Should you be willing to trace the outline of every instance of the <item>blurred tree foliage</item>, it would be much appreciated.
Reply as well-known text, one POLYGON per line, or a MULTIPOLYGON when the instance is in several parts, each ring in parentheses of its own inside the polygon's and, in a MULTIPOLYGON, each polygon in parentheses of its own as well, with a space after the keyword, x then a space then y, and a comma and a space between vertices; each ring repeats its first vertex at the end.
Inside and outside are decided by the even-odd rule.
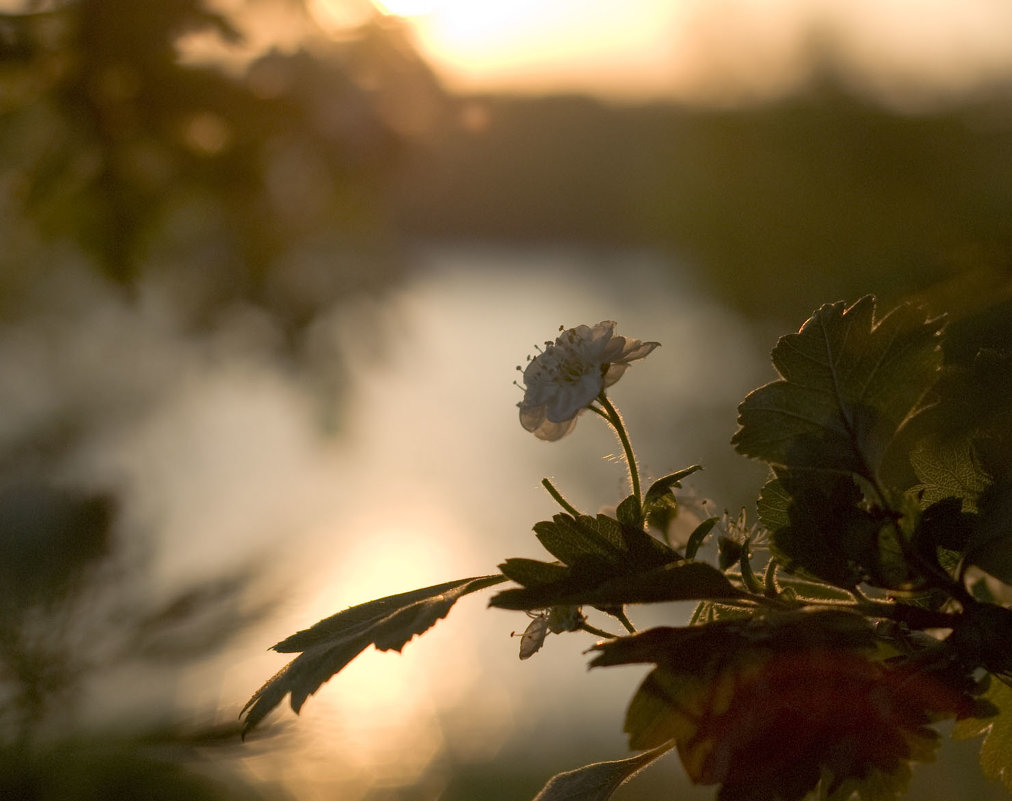
POLYGON ((24 4, 22 10, 0 15, 0 188, 9 244, 3 255, 0 314, 12 315, 52 259, 56 242, 85 254, 95 269, 126 286, 145 273, 165 277, 198 318, 239 297, 263 305, 293 326, 303 325, 323 305, 350 292, 379 288, 397 272, 386 229, 383 184, 403 150, 405 129, 418 120, 404 119, 402 98, 411 97, 413 109, 439 99, 438 87, 395 26, 368 22, 339 41, 322 36, 297 0, 278 0, 283 18, 305 29, 305 45, 296 51, 253 53, 243 67, 196 62, 187 51, 188 42, 211 42, 224 55, 243 53, 242 21, 264 3, 248 3, 231 19, 212 11, 205 0, 55 0, 24 4), (26 243, 45 241, 50 250, 33 256, 26 243))
POLYGON ((963 100, 963 105, 903 114, 867 102, 827 78, 806 92, 761 106, 718 110, 670 105, 612 106, 583 97, 460 97, 458 116, 429 137, 425 158, 419 158, 402 191, 401 219, 407 229, 423 236, 477 237, 660 246, 685 261, 725 299, 750 314, 792 321, 828 298, 853 298, 870 291, 894 299, 972 266, 992 276, 986 286, 1008 283, 1012 237, 1012 90, 963 100))
MULTIPOLYGON (((349 297, 381 290, 397 278, 398 262, 387 224, 386 183, 402 156, 408 136, 442 100, 438 86, 395 26, 368 20, 338 40, 323 35, 299 0, 250 0, 226 18, 205 0, 28 0, 4 5, 0 18, 0 324, 0 337, 41 329, 63 308, 68 273, 116 289, 128 298, 154 284, 190 326, 209 327, 232 306, 251 304, 270 313, 293 342, 321 310, 349 297), (269 10, 299 33, 299 48, 259 47, 247 34, 250 16, 269 10)), ((143 533, 126 529, 116 512, 123 499, 63 479, 83 431, 122 411, 91 408, 83 398, 70 398, 35 418, 0 448, 0 797, 46 799, 252 797, 204 774, 221 774, 229 759, 199 773, 189 769, 213 745, 236 744, 236 725, 202 724, 183 732, 170 709, 141 714, 114 736, 94 729, 95 683, 105 675, 162 675, 214 654, 265 610, 244 597, 255 571, 251 568, 158 593, 150 587, 143 533)))
POLYGON ((194 584, 160 597, 146 589, 137 565, 126 559, 112 496, 74 490, 41 478, 5 481, 0 487, 0 798, 63 801, 114 798, 218 799, 240 797, 225 758, 207 776, 190 769, 212 749, 221 758, 236 738, 236 724, 201 723, 184 729, 163 714, 138 715, 126 732, 111 734, 81 720, 82 708, 90 705, 95 678, 105 672, 141 671, 146 667, 182 666, 226 644, 264 609, 242 604, 240 592, 250 581, 247 574, 194 584))

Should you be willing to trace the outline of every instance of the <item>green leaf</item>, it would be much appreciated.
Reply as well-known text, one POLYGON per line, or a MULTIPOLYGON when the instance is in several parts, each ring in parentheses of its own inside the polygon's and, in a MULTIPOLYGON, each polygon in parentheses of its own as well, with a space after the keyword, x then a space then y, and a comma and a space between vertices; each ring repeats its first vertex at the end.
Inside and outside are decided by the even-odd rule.
POLYGON ((641 527, 643 522, 641 509, 639 499, 634 495, 630 495, 619 504, 616 510, 616 519, 623 525, 635 527, 641 527))
POLYGON ((1006 584, 1012 585, 1012 518, 1012 477, 992 486, 978 499, 979 517, 966 545, 966 563, 975 565, 1006 584))
POLYGON ((774 531, 771 536, 771 549, 788 570, 817 578, 846 589, 853 589, 862 581, 884 589, 912 589, 921 580, 906 560, 901 537, 906 537, 889 516, 873 507, 869 509, 860 488, 851 477, 835 473, 808 471, 786 471, 779 477, 780 487, 792 497, 788 510, 789 524, 774 531))
POLYGON ((758 580, 752 568, 750 560, 751 555, 750 540, 747 538, 742 547, 739 559, 739 567, 741 575, 746 587, 752 592, 756 594, 764 594, 764 588, 763 583, 758 580))
POLYGON ((671 492, 672 488, 681 488, 681 480, 698 471, 703 469, 701 465, 693 465, 663 477, 657 480, 649 487, 645 496, 645 505, 649 505, 663 496, 671 492))
POLYGON ((702 590, 717 593, 717 597, 728 597, 726 587, 704 586, 700 579, 687 573, 682 582, 665 573, 652 574, 659 568, 684 562, 680 554, 639 527, 624 525, 605 515, 575 517, 559 513, 550 522, 544 521, 534 526, 538 537, 548 550, 566 564, 559 566, 525 560, 509 560, 499 567, 503 572, 524 586, 520 589, 510 589, 496 595, 489 605, 512 609, 534 610, 559 605, 591 605, 616 608, 627 602, 646 602, 637 600, 623 601, 620 597, 648 598, 702 590), (650 579, 641 588, 634 585, 644 577, 650 579))
POLYGON ((845 310, 843 302, 821 306, 797 333, 780 338, 771 356, 781 378, 750 393, 739 407, 739 429, 731 440, 740 453, 781 467, 854 473, 872 479, 897 431, 915 411, 936 377, 942 359, 937 342, 941 321, 925 321, 923 314, 908 306, 901 306, 876 322, 874 298, 867 296, 845 310))
POLYGON ((537 537, 547 551, 567 565, 571 565, 589 557, 602 562, 613 562, 620 559, 625 552, 625 547, 622 536, 622 528, 618 522, 600 515, 598 519, 583 515, 576 518, 564 513, 554 515, 552 522, 545 521, 535 524, 534 529, 537 537), (611 523, 599 522, 601 518, 611 523))
POLYGON ((923 440, 910 455, 910 462, 920 483, 912 489, 920 493, 924 504, 929 505, 948 497, 957 497, 964 501, 963 508, 969 512, 975 511, 978 497, 991 483, 990 478, 977 459, 969 438, 956 441, 942 442, 923 440))
POLYGON ((853 597, 850 593, 828 584, 806 581, 793 577, 787 577, 779 575, 777 581, 781 595, 786 598, 792 598, 815 603, 837 603, 853 601, 853 597))
POLYGON ((505 581, 507 576, 493 575, 463 579, 375 600, 347 609, 287 638, 273 647, 277 652, 302 652, 259 689, 244 707, 243 735, 247 733, 289 694, 292 708, 297 714, 308 697, 371 644, 380 650, 399 650, 415 636, 423 633, 445 616, 460 597, 505 581))
POLYGON ((953 731, 953 738, 960 740, 965 740, 984 735, 980 755, 980 762, 983 773, 989 778, 1000 781, 1008 791, 1012 793, 1012 689, 1005 682, 992 679, 989 689, 982 698, 995 706, 999 714, 986 719, 966 718, 957 722, 953 731))
POLYGON ((621 760, 597 763, 554 776, 535 798, 534 801, 607 801, 620 786, 671 749, 674 743, 668 743, 643 753, 621 760))
POLYGON ((607 577, 594 573, 586 575, 575 567, 567 577, 553 583, 503 590, 490 600, 490 606, 514 610, 534 610, 556 605, 590 605, 598 607, 618 607, 626 604, 653 603, 692 600, 727 600, 748 597, 735 587, 719 570, 702 562, 673 562, 656 568, 607 577))
POLYGON ((702 522, 694 529, 687 542, 685 550, 686 558, 690 560, 695 558, 698 551, 705 539, 718 521, 719 517, 710 517, 702 522))
POLYGON ((742 619, 752 618, 754 610, 737 606, 732 606, 719 602, 703 601, 696 607, 690 620, 692 626, 708 624, 719 620, 742 619))
POLYGON ((678 552, 636 526, 623 526, 617 521, 604 515, 593 517, 582 515, 576 518, 566 514, 557 514, 551 522, 536 525, 537 536, 548 551, 570 566, 596 564, 603 570, 615 574, 655 567, 682 558, 678 552))
POLYGON ((599 643, 590 649, 599 653, 590 663, 590 667, 645 663, 653 663, 677 673, 707 677, 719 668, 721 663, 748 648, 787 654, 797 650, 827 648, 869 651, 875 644, 873 627, 862 615, 843 610, 781 612, 763 617, 721 620, 703 626, 661 627, 599 643))
POLYGON ((936 501, 926 508, 918 516, 911 543, 927 559, 938 564, 938 549, 942 548, 959 553, 963 552, 976 526, 977 516, 962 512, 963 498, 949 496, 936 501))
POLYGON ((676 629, 661 628, 600 643, 591 666, 648 662, 655 664, 629 704, 625 727, 632 748, 646 748, 674 740, 688 777, 697 784, 721 784, 717 798, 738 801, 773 798, 800 801, 822 783, 823 797, 843 801, 855 791, 866 799, 891 799, 904 789, 910 775, 910 761, 929 761, 938 736, 925 724, 958 714, 965 706, 965 697, 932 679, 920 681, 908 671, 892 671, 885 663, 874 661, 876 637, 872 626, 859 614, 834 610, 811 613, 790 613, 676 629))
POLYGON ((566 577, 569 572, 565 565, 558 562, 551 563, 525 558, 511 558, 499 565, 501 572, 510 579, 524 586, 534 586, 554 583, 566 577))
POLYGON ((674 495, 669 493, 653 500, 645 508, 645 519, 649 528, 662 532, 666 540, 672 524, 677 518, 679 511, 679 505, 674 495))
POLYGON ((627 710, 624 729, 629 738, 629 747, 634 749, 658 747, 673 740, 685 740, 691 737, 696 728, 694 720, 698 705, 692 702, 702 693, 706 680, 690 675, 673 673, 657 667, 649 673, 636 691, 627 710))
POLYGON ((791 497, 784 487, 779 478, 774 478, 766 483, 761 490, 756 506, 760 523, 770 531, 775 531, 790 524, 789 511, 791 497))
POLYGON ((738 562, 743 548, 743 543, 730 536, 724 535, 718 536, 718 566, 722 571, 726 571, 738 562))

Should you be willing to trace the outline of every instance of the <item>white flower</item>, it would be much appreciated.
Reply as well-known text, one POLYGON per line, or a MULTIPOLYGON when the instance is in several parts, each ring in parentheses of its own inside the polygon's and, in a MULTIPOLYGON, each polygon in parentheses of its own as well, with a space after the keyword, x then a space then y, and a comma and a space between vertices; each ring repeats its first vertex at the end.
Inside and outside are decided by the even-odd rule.
POLYGON ((524 371, 525 397, 519 405, 521 425, 540 439, 551 441, 558 440, 572 429, 580 412, 591 404, 605 388, 617 382, 632 361, 645 357, 660 344, 615 335, 616 322, 603 320, 592 328, 584 325, 563 331, 554 343, 546 343, 545 349, 529 363, 524 371))

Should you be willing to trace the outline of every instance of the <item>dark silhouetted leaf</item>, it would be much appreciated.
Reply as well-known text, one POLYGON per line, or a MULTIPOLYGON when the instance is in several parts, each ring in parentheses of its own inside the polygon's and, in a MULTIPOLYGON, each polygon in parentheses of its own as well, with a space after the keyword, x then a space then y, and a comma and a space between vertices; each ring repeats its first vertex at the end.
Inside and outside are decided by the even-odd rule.
POLYGON ((962 498, 949 496, 936 501, 922 511, 918 519, 912 539, 912 543, 925 558, 937 563, 939 547, 956 552, 964 551, 977 523, 976 515, 967 514, 962 510, 963 502, 962 498))
POLYGON ((553 583, 503 590, 491 599, 490 605, 504 609, 531 610, 557 605, 592 605, 598 607, 617 607, 628 604, 694 600, 727 600, 745 597, 745 593, 735 588, 719 570, 707 564, 699 562, 673 562, 656 568, 606 577, 596 573, 582 573, 577 566, 569 570, 569 575, 553 583))
POLYGON ((852 589, 864 581, 885 588, 906 588, 912 579, 898 543, 893 526, 864 508, 861 490, 850 477, 832 473, 790 472, 782 475, 779 481, 782 489, 790 494, 789 525, 773 532, 771 539, 774 552, 789 570, 816 577, 841 587, 852 589))
POLYGON ((697 605, 690 620, 690 625, 694 626, 707 624, 718 620, 745 619, 749 618, 754 614, 754 610, 719 602, 704 601, 697 605))
POLYGON ((651 663, 666 667, 676 672, 707 677, 720 663, 745 647, 758 647, 767 651, 788 653, 793 650, 828 648, 866 650, 875 645, 872 626, 863 616, 845 610, 820 610, 816 611, 790 611, 762 617, 718 621, 705 626, 661 627, 599 643, 591 649, 600 653, 591 661, 590 667, 644 663, 651 663))
POLYGON ((694 465, 687 468, 682 469, 657 480, 649 487, 645 496, 644 502, 647 507, 655 501, 667 494, 674 488, 679 488, 681 480, 698 471, 703 469, 701 465, 694 465))
POLYGON ((702 522, 694 529, 687 542, 685 550, 687 559, 694 559, 701 545, 719 519, 718 517, 710 517, 702 522))
POLYGON ((499 566, 503 573, 524 587, 506 590, 492 598, 491 605, 512 609, 536 610, 558 605, 591 605, 619 607, 622 603, 645 602, 655 595, 687 593, 684 598, 700 598, 712 596, 691 594, 702 591, 716 593, 716 597, 727 598, 728 589, 711 583, 704 586, 701 575, 685 573, 684 580, 656 571, 660 568, 684 562, 680 554, 639 527, 625 525, 605 515, 575 517, 559 513, 550 521, 539 522, 535 527, 538 538, 549 552, 560 559, 564 565, 512 559, 499 566), (620 600, 623 594, 635 594, 644 600, 620 600), (649 574, 649 581, 641 588, 635 585, 649 574))
POLYGON ((723 571, 727 570, 738 562, 743 548, 743 543, 731 537, 721 534, 718 538, 718 562, 719 568, 723 571))
POLYGON ((763 584, 756 576, 752 568, 750 560, 751 556, 750 541, 746 540, 742 547, 739 559, 739 568, 742 579, 746 587, 750 591, 757 594, 763 594, 764 590, 763 584))
POLYGON ((773 363, 783 378, 751 392, 739 407, 739 428, 731 441, 741 454, 792 469, 836 470, 873 478, 891 440, 914 411, 935 380, 941 360, 937 336, 942 324, 939 320, 925 321, 923 314, 908 306, 900 306, 878 321, 874 320, 875 301, 869 295, 845 310, 843 302, 821 306, 798 332, 781 338, 772 352, 773 363))
POLYGON ((622 525, 636 527, 642 526, 643 520, 642 515, 642 511, 639 500, 635 495, 630 495, 619 504, 616 510, 616 518, 622 525))
POLYGON ((1012 676, 1012 609, 992 604, 974 604, 966 603, 962 614, 957 619, 950 636, 946 641, 946 646, 957 654, 960 663, 974 667, 981 666, 998 675, 1012 676))
POLYGON ((679 505, 673 494, 668 493, 656 499, 652 500, 645 510, 645 520, 649 528, 662 532, 666 540, 670 542, 667 536, 672 524, 677 518, 679 510, 679 505))
POLYGON ((777 579, 781 596, 785 599, 798 599, 818 603, 836 603, 853 601, 853 597, 849 592, 830 585, 819 582, 811 582, 792 577, 786 577, 781 574, 777 579))
POLYGON ((495 575, 463 579, 379 599, 350 608, 293 635, 274 646, 278 652, 303 652, 261 687, 244 707, 243 734, 247 733, 289 694, 292 708, 297 714, 308 697, 371 644, 380 650, 400 650, 413 637, 423 633, 445 616, 460 597, 505 581, 506 576, 495 575))
POLYGON ((787 613, 763 619, 721 621, 697 627, 655 629, 599 644, 592 666, 646 662, 655 664, 630 703, 625 726, 632 748, 654 747, 674 739, 685 770, 694 783, 721 785, 717 799, 781 799, 799 801, 821 784, 826 798, 843 800, 856 791, 866 798, 892 798, 883 791, 902 792, 910 777, 910 760, 930 760, 938 736, 928 727, 933 721, 958 714, 965 706, 966 696, 933 678, 910 671, 894 671, 870 659, 876 644, 871 625, 858 614, 829 610, 814 613, 787 613))
POLYGON ((559 562, 549 563, 531 559, 521 558, 510 558, 499 566, 502 573, 510 579, 524 586, 536 586, 553 583, 562 580, 570 574, 567 567, 559 562))
POLYGON ((666 744, 652 750, 621 760, 597 763, 554 776, 535 798, 534 801, 607 801, 621 785, 672 748, 674 744, 666 744))
POLYGON ((554 516, 552 521, 545 521, 535 524, 534 529, 537 537, 547 551, 566 564, 570 565, 590 557, 593 561, 614 562, 621 559, 626 550, 622 537, 622 527, 618 522, 601 515, 596 518, 582 515, 577 518, 561 513, 554 516))
POLYGON ((1009 478, 988 488, 978 499, 979 517, 966 545, 966 559, 968 563, 975 565, 1006 584, 1012 585, 1012 475, 1009 478))

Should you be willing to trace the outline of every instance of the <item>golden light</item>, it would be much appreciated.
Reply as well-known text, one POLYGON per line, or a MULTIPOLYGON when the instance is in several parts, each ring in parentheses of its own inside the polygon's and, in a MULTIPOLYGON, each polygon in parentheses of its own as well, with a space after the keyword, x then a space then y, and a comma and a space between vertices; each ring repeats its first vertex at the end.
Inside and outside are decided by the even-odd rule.
POLYGON ((623 4, 568 0, 545 3, 538 0, 514 0, 510 3, 443 0, 427 15, 411 19, 421 51, 452 88, 466 91, 502 88, 508 91, 596 90, 611 83, 630 84, 662 80, 666 69, 657 67, 668 58, 669 41, 663 32, 671 12, 652 0, 643 0, 629 8, 623 4))
POLYGON ((433 13, 443 4, 435 0, 373 0, 373 4, 384 14, 406 17, 418 16, 433 13))
POLYGON ((905 2, 883 3, 879 0, 835 0, 814 4, 796 0, 551 0, 309 0, 316 16, 326 18, 352 7, 403 19, 420 53, 451 92, 582 93, 627 100, 674 99, 719 103, 758 100, 777 96, 802 86, 820 57, 815 46, 822 42, 825 58, 834 59, 858 82, 881 96, 962 89, 1008 75, 1012 69, 1012 7, 1004 0, 968 0, 960 4, 924 0, 913 15, 905 2))

